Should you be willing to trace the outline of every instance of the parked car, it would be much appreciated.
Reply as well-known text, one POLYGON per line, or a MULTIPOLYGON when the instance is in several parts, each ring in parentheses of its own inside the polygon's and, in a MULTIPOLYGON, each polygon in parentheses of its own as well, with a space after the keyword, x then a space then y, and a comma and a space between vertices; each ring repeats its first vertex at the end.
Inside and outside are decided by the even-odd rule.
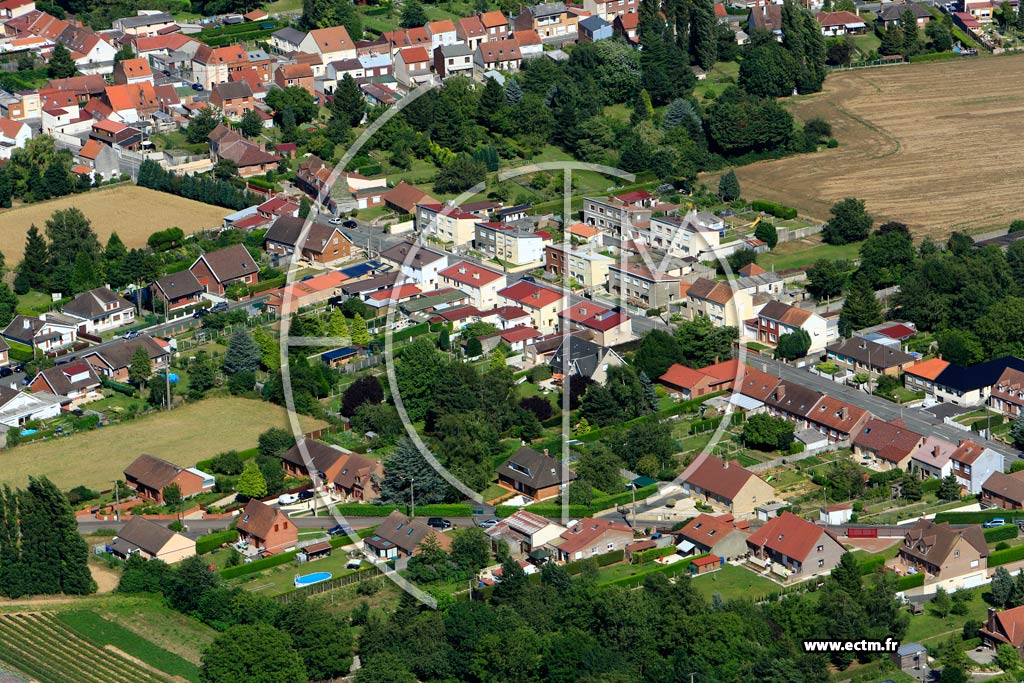
POLYGON ((327 533, 332 536, 343 535, 350 535, 354 533, 351 527, 344 525, 339 524, 332 527, 327 530, 327 533))
POLYGON ((342 225, 343 221, 344 220, 340 217, 336 216, 329 218, 328 223, 331 225, 342 225))
POLYGON ((448 520, 437 517, 432 517, 427 520, 427 525, 432 528, 442 531, 452 528, 452 523, 448 520))
POLYGON ((295 494, 281 494, 278 499, 278 505, 291 505, 299 502, 299 496, 295 494))
POLYGON ((208 315, 210 312, 208 309, 202 308, 198 309, 194 312, 192 317, 195 319, 199 319, 208 315))
POLYGON ((351 219, 343 222, 342 226, 348 229, 353 229, 359 226, 356 221, 351 219))
POLYGON ((131 330, 123 335, 123 339, 128 340, 134 339, 142 335, 141 331, 135 330, 131 330))
POLYGON ((983 528, 992 528, 1001 526, 1006 525, 1006 520, 1003 518, 993 518, 983 523, 983 528))
POLYGON ((478 526, 483 529, 489 529, 493 527, 499 523, 499 520, 495 518, 491 518, 478 522, 478 526))
POLYGON ((305 501, 313 499, 315 497, 315 493, 311 490, 305 490, 301 491, 297 494, 299 501, 305 501))
POLYGON ((0 378, 8 377, 14 374, 14 370, 9 366, 0 367, 0 378))
POLYGON ((204 86, 199 83, 195 83, 191 85, 192 89, 197 92, 201 92, 204 91, 204 86))
POLYGON ((215 304, 210 310, 213 312, 223 312, 227 311, 229 307, 227 302, 222 301, 215 304))

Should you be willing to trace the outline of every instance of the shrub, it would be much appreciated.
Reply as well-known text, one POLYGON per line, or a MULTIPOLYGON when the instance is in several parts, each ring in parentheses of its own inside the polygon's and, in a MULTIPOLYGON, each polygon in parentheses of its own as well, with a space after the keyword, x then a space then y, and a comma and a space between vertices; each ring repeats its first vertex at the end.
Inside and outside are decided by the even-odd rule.
POLYGON ((226 543, 234 543, 238 538, 238 532, 234 528, 221 531, 215 532, 199 537, 196 541, 196 553, 202 555, 220 547, 226 543))
POLYGON ((992 552, 989 557, 989 566, 992 567, 1017 561, 1024 559, 1024 545, 1020 545, 1001 550, 997 550, 992 552))
MULTIPOLYGON (((925 577, 925 573, 919 573, 901 577, 898 581, 897 588, 900 591, 904 591, 912 588, 919 587, 924 585, 925 577)), ((991 565, 991 556, 990 558, 990 567, 991 565)))
POLYGON ((885 556, 875 556, 867 559, 859 564, 861 575, 865 576, 873 573, 883 566, 886 560, 885 556))
POLYGON ((677 549, 672 545, 669 546, 649 549, 633 554, 631 558, 631 563, 641 565, 649 564, 660 558, 669 556, 675 553, 677 549))
POLYGON ((751 208, 756 211, 760 211, 782 219, 792 219, 797 217, 798 213, 796 209, 792 207, 788 207, 777 203, 763 200, 755 200, 751 202, 751 208))
POLYGON ((1012 524, 1009 524, 984 530, 984 536, 987 543, 994 543, 1000 541, 1005 541, 1013 539, 1017 537, 1019 532, 1017 526, 1012 524))

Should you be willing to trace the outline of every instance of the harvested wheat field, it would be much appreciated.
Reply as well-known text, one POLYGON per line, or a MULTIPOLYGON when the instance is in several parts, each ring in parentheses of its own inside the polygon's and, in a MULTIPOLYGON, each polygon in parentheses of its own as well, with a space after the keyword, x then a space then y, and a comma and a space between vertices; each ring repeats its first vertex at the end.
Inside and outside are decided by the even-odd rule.
POLYGON ((954 230, 977 232, 1008 225, 1011 220, 1024 217, 1024 202, 1020 189, 1024 158, 1015 144, 1015 133, 1024 121, 1024 92, 1021 88, 1024 55, 854 70, 828 75, 825 92, 790 102, 790 110, 802 121, 818 115, 831 122, 840 147, 781 160, 762 162, 736 170, 745 197, 769 199, 796 207, 802 214, 826 220, 831 203, 849 195, 864 199, 877 220, 897 220, 909 225, 917 237, 944 237, 954 230))
POLYGON ((171 227, 179 227, 186 233, 222 225, 224 216, 230 214, 231 210, 132 185, 127 184, 0 211, 0 245, 17 245, 17 250, 4 248, 9 264, 20 260, 20 251, 23 246, 26 232, 33 222, 42 231, 46 221, 57 210, 73 207, 80 209, 91 222, 102 243, 115 231, 129 248, 145 246, 147 238, 154 232, 171 227))
MULTIPOLYGON (((274 426, 291 430, 285 409, 267 402, 235 397, 216 397, 189 404, 171 411, 154 414, 84 433, 35 443, 24 444, 0 453, 0 483, 23 486, 30 476, 46 475, 61 489, 82 485, 101 490, 122 475, 123 469, 142 453, 147 453, 183 466, 192 466, 198 461, 228 450, 243 450, 255 447, 260 433, 274 426)), ((323 421, 298 415, 300 425, 304 432, 327 426, 323 421)))

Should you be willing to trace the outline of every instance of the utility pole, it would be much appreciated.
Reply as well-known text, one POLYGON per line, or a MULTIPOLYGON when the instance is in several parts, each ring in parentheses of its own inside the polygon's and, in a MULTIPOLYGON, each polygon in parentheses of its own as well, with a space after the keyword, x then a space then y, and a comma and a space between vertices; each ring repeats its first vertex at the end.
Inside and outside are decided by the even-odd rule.
POLYGON ((120 522, 119 496, 119 489, 118 480, 114 480, 115 504, 115 521, 120 522))
POLYGON ((635 483, 631 483, 630 487, 632 495, 632 516, 631 525, 635 530, 636 526, 636 500, 635 495, 636 491, 636 487, 635 483))
POLYGON ((415 479, 411 477, 410 482, 411 506, 411 512, 410 517, 415 517, 415 504, 414 489, 415 479))

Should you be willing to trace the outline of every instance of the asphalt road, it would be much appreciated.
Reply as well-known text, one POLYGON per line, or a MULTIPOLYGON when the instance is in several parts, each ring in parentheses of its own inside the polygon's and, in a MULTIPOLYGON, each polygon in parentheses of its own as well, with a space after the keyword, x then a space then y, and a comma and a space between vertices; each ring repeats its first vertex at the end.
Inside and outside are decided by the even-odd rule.
MULTIPOLYGON (((214 531, 225 529, 233 522, 234 518, 203 520, 184 520, 188 530, 185 535, 194 539, 214 531)), ((339 522, 333 517, 289 517, 298 529, 321 529, 326 530, 334 526, 339 522)), ((108 529, 119 530, 126 522, 89 520, 78 522, 79 533, 86 534, 93 533, 101 529, 108 529)), ((350 517, 345 519, 348 525, 357 530, 380 525, 386 517, 350 517)), ((476 525, 473 518, 460 518, 448 517, 455 527, 468 527, 476 525)))
POLYGON ((754 360, 753 365, 759 369, 810 388, 838 397, 854 405, 868 410, 880 419, 887 420, 902 418, 909 429, 922 434, 933 434, 953 443, 968 438, 978 444, 991 448, 1004 455, 1004 470, 1008 471, 1011 464, 1017 460, 1016 452, 1008 452, 1008 446, 982 438, 977 432, 964 432, 943 423, 941 419, 923 410, 916 408, 903 407, 884 399, 845 385, 834 382, 810 372, 773 361, 754 360))

